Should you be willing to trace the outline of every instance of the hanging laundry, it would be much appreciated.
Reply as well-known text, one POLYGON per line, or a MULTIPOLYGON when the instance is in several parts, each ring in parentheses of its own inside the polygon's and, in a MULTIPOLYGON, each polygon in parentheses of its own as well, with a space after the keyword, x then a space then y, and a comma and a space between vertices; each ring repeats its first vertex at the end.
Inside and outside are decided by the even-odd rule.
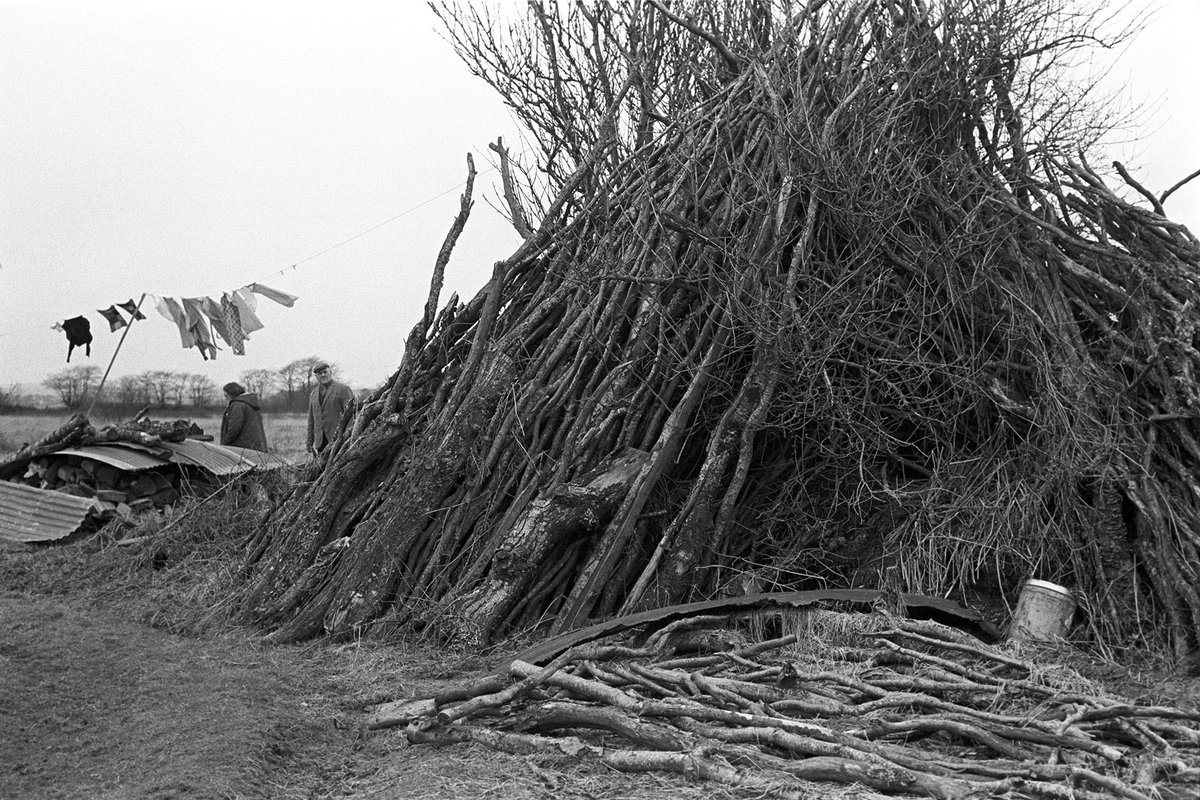
POLYGON ((299 298, 298 296, 277 290, 259 283, 253 283, 248 287, 251 291, 262 295, 278 303, 287 307, 292 307, 299 298))
POLYGON ((238 308, 230 298, 229 293, 224 293, 221 299, 220 304, 225 320, 225 327, 230 337, 228 341, 235 355, 245 355, 244 340, 248 337, 243 329, 238 308))
POLYGON ((106 309, 99 309, 98 311, 108 322, 110 326, 110 331, 113 332, 128 325, 114 305, 106 309))
POLYGON ((74 348, 78 346, 86 347, 86 355, 90 357, 90 345, 93 340, 88 319, 82 316, 78 316, 62 322, 62 328, 65 333, 69 343, 67 358, 68 364, 74 348))
POLYGON ((146 295, 155 309, 162 316, 166 319, 172 322, 176 321, 173 315, 170 307, 165 297, 154 295, 146 295))
POLYGON ((220 304, 211 297, 206 297, 201 299, 201 309, 210 322, 212 330, 223 340, 232 347, 234 346, 231 333, 226 323, 224 312, 220 304))
POLYGON ((195 341, 195 346, 199 349, 204 360, 216 359, 217 348, 209 327, 208 321, 203 312, 203 298, 181 298, 181 303, 186 315, 188 329, 195 341))
POLYGON ((155 295, 147 295, 158 312, 165 318, 175 323, 175 319, 167 303, 167 298, 155 295))
POLYGON ((128 301, 116 304, 116 305, 130 314, 133 320, 142 320, 146 319, 145 315, 139 311, 138 304, 136 304, 131 297, 128 301))
POLYGON ((231 300, 237 308, 243 332, 246 336, 255 331, 263 329, 264 325, 255 313, 257 305, 257 301, 253 294, 247 289, 239 289, 231 294, 231 300))
POLYGON ((154 301, 156 308, 162 316, 176 324, 179 331, 182 347, 189 348, 196 346, 195 338, 189 329, 188 316, 180 304, 176 299, 167 297, 156 297, 154 301))

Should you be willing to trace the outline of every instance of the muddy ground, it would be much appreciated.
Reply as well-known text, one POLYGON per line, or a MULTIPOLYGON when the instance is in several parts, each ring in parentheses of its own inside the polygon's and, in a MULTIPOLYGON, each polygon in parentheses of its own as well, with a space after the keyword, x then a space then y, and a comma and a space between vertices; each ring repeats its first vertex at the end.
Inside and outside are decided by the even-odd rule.
POLYGON ((562 760, 516 758, 467 744, 443 748, 407 745, 401 730, 367 731, 363 723, 373 703, 423 693, 476 674, 487 662, 475 654, 446 652, 399 645, 319 642, 300 646, 268 646, 246 631, 226 629, 209 636, 172 632, 162 584, 145 579, 146 593, 134 592, 145 558, 114 547, 91 553, 79 548, 30 549, 0 545, 0 800, 39 800, 43 798, 193 800, 248 798, 668 798, 737 797, 716 786, 702 786, 674 776, 624 775, 562 760))

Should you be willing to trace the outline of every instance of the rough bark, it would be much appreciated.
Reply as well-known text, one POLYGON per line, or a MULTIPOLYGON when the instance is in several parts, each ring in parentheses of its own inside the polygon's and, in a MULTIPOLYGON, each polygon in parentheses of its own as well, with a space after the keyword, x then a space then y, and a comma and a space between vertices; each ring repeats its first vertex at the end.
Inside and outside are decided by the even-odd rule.
POLYGON ((535 134, 546 203, 530 202, 524 241, 470 302, 453 298, 434 316, 442 272, 469 203, 439 256, 431 295, 395 375, 273 517, 251 550, 239 599, 247 617, 290 639, 328 632, 436 630, 483 643, 519 629, 567 630, 599 616, 756 585, 780 589, 881 584, 936 596, 1013 595, 1030 576, 1070 585, 1089 604, 1085 634, 1118 647, 1168 639, 1180 657, 1200 644, 1200 447, 1199 242, 1135 185, 1132 203, 1082 158, 1102 128, 1058 100, 1054 61, 1088 38, 1039 2, 916 3, 911 0, 833 0, 805 3, 620 3, 530 5, 529 25, 497 30, 473 7, 440 7, 449 34, 472 69, 495 86, 535 134), (597 498, 595 518, 553 498, 576 491, 630 448, 650 454, 621 496, 597 498), (451 608, 469 608, 482 625, 443 624, 451 608))

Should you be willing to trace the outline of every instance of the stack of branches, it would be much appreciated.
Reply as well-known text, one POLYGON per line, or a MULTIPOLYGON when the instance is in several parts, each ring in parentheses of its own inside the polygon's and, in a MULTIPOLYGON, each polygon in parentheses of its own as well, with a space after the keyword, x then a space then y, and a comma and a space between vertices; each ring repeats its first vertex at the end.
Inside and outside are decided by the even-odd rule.
POLYGON ((1083 156, 1104 129, 1053 71, 1089 37, 1042 0, 852 0, 564 3, 531 1, 525 23, 506 23, 470 8, 439 9, 467 64, 497 88, 535 133, 544 163, 522 192, 516 160, 497 142, 507 202, 524 242, 469 303, 453 297, 437 312, 444 268, 471 209, 474 172, 436 264, 423 319, 411 330, 400 367, 252 540, 238 600, 245 616, 283 638, 429 628, 476 644, 537 625, 565 631, 593 618, 747 589, 864 585, 968 599, 976 592, 1007 594, 1032 575, 1072 586, 1083 600, 1087 629, 1097 640, 1139 647, 1170 642, 1180 657, 1196 646, 1200 623, 1200 440, 1196 334, 1200 243, 1161 213, 1164 197, 1126 201, 1083 156))
POLYGON ((119 442, 130 442, 146 446, 150 446, 162 441, 181 442, 191 434, 203 432, 188 420, 161 422, 142 417, 129 421, 103 427, 98 430, 92 425, 86 415, 76 414, 61 426, 35 442, 26 445, 16 452, 9 461, 0 465, 0 474, 9 464, 23 463, 31 459, 73 446, 119 442))
POLYGON ((514 754, 589 759, 620 770, 672 772, 783 797, 813 797, 811 781, 858 783, 890 794, 952 798, 999 795, 1029 798, 1136 798, 1193 796, 1200 787, 1200 709, 1143 704, 1107 694, 1068 667, 1038 665, 936 623, 814 610, 802 619, 803 632, 697 655, 679 655, 673 646, 685 639, 678 626, 714 625, 714 620, 685 620, 654 633, 641 647, 597 644, 571 650, 543 667, 515 659, 502 675, 379 709, 369 724, 375 728, 406 724, 409 742, 440 744, 471 742, 514 754))

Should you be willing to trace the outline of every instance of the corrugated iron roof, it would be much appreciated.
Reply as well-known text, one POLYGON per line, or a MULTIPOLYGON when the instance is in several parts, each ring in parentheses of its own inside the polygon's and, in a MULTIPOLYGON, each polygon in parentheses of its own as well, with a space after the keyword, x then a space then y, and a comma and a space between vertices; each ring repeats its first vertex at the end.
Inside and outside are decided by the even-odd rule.
POLYGON ((88 445, 76 448, 71 448, 57 451, 54 455, 73 455, 93 459, 127 471, 139 471, 166 465, 168 462, 140 449, 131 449, 118 444, 108 444, 106 445, 88 445))
POLYGON ((238 454, 241 458, 254 464, 259 469, 274 469, 288 466, 291 462, 282 456, 275 454, 244 448, 229 446, 212 445, 238 454))
POLYGON ((78 529, 93 506, 92 500, 22 484, 0 481, 0 538, 16 542, 50 541, 66 537, 78 529))
POLYGON ((219 445, 212 443, 189 439, 179 443, 163 442, 161 446, 173 453, 172 460, 178 463, 190 463, 203 468, 217 475, 226 475, 242 473, 254 468, 272 469, 287 465, 287 461, 279 456, 243 448, 219 445))

